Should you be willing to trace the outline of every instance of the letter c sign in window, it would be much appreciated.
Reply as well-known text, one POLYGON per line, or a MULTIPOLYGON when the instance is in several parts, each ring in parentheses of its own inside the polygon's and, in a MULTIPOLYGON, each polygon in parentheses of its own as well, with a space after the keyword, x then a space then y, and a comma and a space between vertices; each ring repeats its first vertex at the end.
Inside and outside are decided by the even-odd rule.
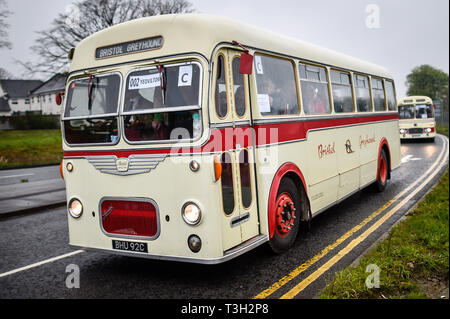
POLYGON ((186 66, 181 66, 179 67, 178 86, 191 86, 192 80, 192 65, 188 65, 186 66))

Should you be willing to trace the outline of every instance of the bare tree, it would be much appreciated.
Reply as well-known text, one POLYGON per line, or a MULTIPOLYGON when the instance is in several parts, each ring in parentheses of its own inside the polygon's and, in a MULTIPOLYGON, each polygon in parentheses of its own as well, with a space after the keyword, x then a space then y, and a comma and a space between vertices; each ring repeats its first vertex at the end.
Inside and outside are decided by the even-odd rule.
POLYGON ((8 39, 8 34, 7 29, 9 28, 9 24, 5 21, 11 14, 11 13, 7 8, 6 4, 4 0, 0 0, 0 49, 5 49, 3 48, 11 49, 11 43, 8 39))
POLYGON ((4 69, 0 67, 0 80, 9 79, 13 79, 14 77, 11 73, 4 69))
POLYGON ((28 73, 46 75, 52 74, 66 70, 68 65, 67 54, 70 49, 75 46, 82 40, 92 34, 103 29, 114 25, 120 23, 138 18, 157 15, 177 13, 190 13, 194 11, 191 3, 186 0, 84 0, 80 2, 73 3, 65 13, 59 14, 57 18, 52 22, 52 26, 47 30, 38 32, 39 35, 31 49, 40 59, 36 62, 18 62, 27 69, 28 73))

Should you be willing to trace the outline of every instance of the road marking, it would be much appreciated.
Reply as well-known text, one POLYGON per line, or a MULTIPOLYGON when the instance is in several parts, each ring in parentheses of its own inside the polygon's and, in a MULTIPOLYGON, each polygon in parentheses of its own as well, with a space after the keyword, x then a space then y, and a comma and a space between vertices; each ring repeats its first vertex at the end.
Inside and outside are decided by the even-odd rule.
POLYGON ((4 277, 23 271, 43 265, 49 263, 62 259, 76 255, 80 253, 85 252, 84 250, 77 250, 72 252, 55 257, 51 258, 32 264, 19 268, 0 274, 0 278, 4 277))
POLYGON ((411 161, 421 160, 423 158, 417 158, 412 156, 414 155, 408 155, 404 156, 401 160, 401 163, 405 163, 411 161))
POLYGON ((25 174, 15 175, 5 176, 1 176, 0 179, 4 179, 9 178, 20 177, 29 176, 36 175, 33 173, 29 173, 31 174, 25 174))
MULTIPOLYGON (((412 184, 365 219, 359 224, 347 232, 333 243, 324 248, 320 253, 301 265, 272 285, 254 297, 254 299, 261 299, 266 298, 313 265, 351 236, 367 224, 382 212, 389 207, 401 197, 408 192, 414 187, 437 166, 443 157, 445 150, 448 157, 448 151, 447 138, 443 138, 444 146, 438 158, 432 166, 419 178, 412 184)), ((444 161, 440 166, 443 166, 444 161)), ((423 187, 422 183, 421 187, 423 187)))

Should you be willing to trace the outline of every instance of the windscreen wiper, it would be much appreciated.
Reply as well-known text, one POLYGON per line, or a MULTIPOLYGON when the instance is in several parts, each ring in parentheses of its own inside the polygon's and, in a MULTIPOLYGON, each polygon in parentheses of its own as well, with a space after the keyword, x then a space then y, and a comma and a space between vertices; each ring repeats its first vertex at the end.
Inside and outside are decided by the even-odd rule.
POLYGON ((95 85, 93 83, 92 85, 92 80, 96 80, 97 82, 97 78, 93 76, 95 75, 91 75, 89 76, 88 85, 88 109, 90 114, 91 114, 92 108, 92 95, 93 89, 95 85))
POLYGON ((160 86, 162 94, 162 104, 165 105, 166 91, 166 82, 167 84, 166 77, 167 76, 166 73, 165 69, 161 64, 160 66, 159 64, 158 69, 160 80, 160 86))

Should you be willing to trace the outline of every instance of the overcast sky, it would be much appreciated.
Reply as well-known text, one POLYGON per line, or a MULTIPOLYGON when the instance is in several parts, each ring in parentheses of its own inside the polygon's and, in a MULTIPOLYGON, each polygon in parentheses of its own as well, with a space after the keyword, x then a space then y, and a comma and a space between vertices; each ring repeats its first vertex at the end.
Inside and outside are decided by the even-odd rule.
MULTIPOLYGON (((190 0, 198 13, 207 13, 229 17, 344 53, 389 68, 396 82, 398 99, 406 94, 405 82, 407 74, 416 66, 427 63, 449 74, 449 0, 443 0, 278 0, 274 1, 262 0, 190 0)), ((6 0, 9 10, 13 13, 7 21, 10 25, 9 38, 13 45, 12 50, 0 50, 0 67, 6 69, 16 77, 24 77, 24 70, 18 65, 14 63, 14 59, 29 61, 35 58, 30 48, 36 37, 36 31, 48 29, 58 13, 63 13, 74 0, 6 0)))

